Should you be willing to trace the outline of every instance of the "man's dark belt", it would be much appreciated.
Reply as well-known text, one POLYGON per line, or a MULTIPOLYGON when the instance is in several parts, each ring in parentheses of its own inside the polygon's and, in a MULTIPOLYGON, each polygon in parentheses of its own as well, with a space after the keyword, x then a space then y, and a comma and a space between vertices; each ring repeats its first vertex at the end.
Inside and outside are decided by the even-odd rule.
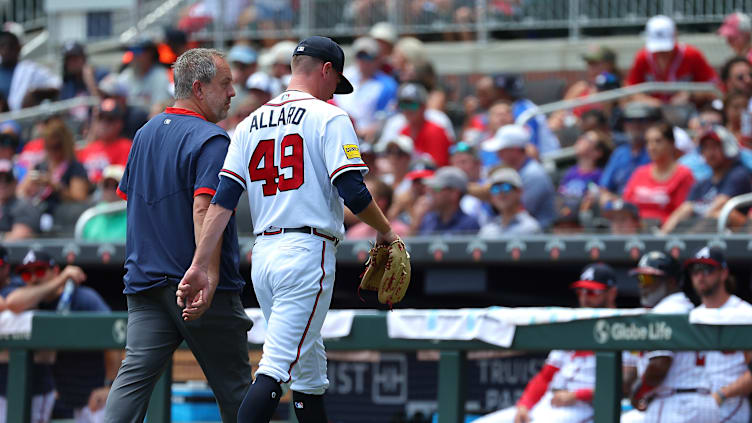
POLYGON ((660 392, 656 394, 656 397, 661 398, 669 397, 673 395, 694 393, 702 395, 710 395, 711 393, 710 389, 704 388, 682 388, 678 389, 672 389, 660 392))
POLYGON ((266 230, 259 235, 263 235, 267 236, 272 235, 277 235, 283 233, 303 233, 310 234, 321 237, 328 240, 334 242, 336 246, 339 242, 339 239, 331 235, 329 235, 309 226, 301 226, 303 227, 287 228, 280 228, 272 230, 266 230))

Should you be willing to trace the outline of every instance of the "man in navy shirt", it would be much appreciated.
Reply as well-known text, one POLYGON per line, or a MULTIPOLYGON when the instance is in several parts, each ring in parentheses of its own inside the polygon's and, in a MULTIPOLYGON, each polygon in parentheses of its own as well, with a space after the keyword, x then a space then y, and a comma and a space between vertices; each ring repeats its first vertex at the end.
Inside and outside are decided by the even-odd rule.
MULTIPOLYGON (((107 380, 113 380, 120 362, 120 351, 108 351, 103 354, 101 351, 62 351, 57 353, 52 370, 52 375, 57 392, 53 417, 75 418, 84 421, 101 421, 104 403, 109 387, 107 380)), ((86 279, 85 273, 78 266, 67 266, 61 270, 52 257, 44 251, 30 250, 16 270, 25 283, 21 284, 11 284, 7 298, 7 306, 11 311, 20 312, 33 309, 54 311, 59 307, 64 285, 70 280, 79 285, 86 279)), ((73 312, 81 311, 110 313, 110 308, 96 291, 87 286, 77 286, 72 293, 66 309, 73 312)))
POLYGON ((413 228, 418 224, 419 234, 424 235, 436 234, 440 235, 445 234, 456 235, 477 233, 480 227, 477 220, 463 212, 460 206, 460 202, 466 191, 468 179, 465 173, 457 167, 446 166, 439 169, 432 178, 428 180, 427 184, 433 191, 430 195, 419 200, 416 210, 415 222, 413 222, 413 228), (418 219, 422 214, 422 219, 418 219))
POLYGON ((201 231, 206 211, 219 183, 219 175, 230 141, 226 132, 214 123, 226 118, 233 92, 231 69, 220 51, 193 48, 180 56, 174 65, 175 105, 154 117, 139 130, 133 142, 125 172, 118 189, 122 197, 127 200, 126 274, 124 280, 129 312, 126 355, 107 399, 105 422, 142 422, 155 384, 176 348, 185 340, 202 368, 217 399, 223 421, 234 423, 251 376, 246 335, 252 324, 244 311, 240 297, 244 282, 238 271, 239 260, 237 232, 234 217, 230 220, 214 253, 208 277, 218 283, 211 306, 198 320, 184 321, 176 301, 176 286, 191 263, 197 238, 201 231))
MULTIPOLYGON (((672 213, 661 228, 661 232, 665 234, 670 233, 681 222, 693 216, 709 218, 717 218, 722 208, 729 199, 742 194, 752 192, 752 183, 749 172, 739 159, 740 151, 736 137, 723 126, 717 125, 711 128, 701 135, 699 141, 700 153, 712 171, 711 177, 695 182, 685 202, 672 213)), ((733 226, 743 225, 746 221, 747 207, 732 212, 729 222, 733 226)))

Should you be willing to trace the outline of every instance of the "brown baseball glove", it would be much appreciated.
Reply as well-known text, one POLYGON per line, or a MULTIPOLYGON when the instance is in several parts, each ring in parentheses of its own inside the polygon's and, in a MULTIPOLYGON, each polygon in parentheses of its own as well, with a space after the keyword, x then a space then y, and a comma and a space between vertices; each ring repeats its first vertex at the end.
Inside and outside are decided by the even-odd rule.
POLYGON ((411 274, 410 257, 403 241, 399 238, 389 244, 377 245, 371 248, 359 289, 377 291, 379 303, 392 305, 402 300, 409 285, 411 274))

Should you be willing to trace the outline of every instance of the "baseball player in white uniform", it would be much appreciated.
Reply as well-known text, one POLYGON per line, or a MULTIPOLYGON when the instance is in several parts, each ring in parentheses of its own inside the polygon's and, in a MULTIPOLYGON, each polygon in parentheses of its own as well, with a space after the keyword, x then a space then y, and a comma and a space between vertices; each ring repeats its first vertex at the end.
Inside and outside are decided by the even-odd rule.
MULTIPOLYGON (((711 384, 704 365, 706 357, 704 352, 694 352, 651 351, 643 353, 636 374, 640 375, 634 386, 631 401, 636 410, 643 411, 642 421, 653 423, 669 423, 694 422, 712 423, 720 421, 719 409, 711 396, 711 384)), ((674 258, 660 251, 653 251, 645 254, 631 273, 638 276, 641 303, 645 307, 652 308, 652 313, 689 313, 694 306, 680 289, 680 266, 674 258)), ((622 421, 641 421, 637 411, 633 411, 622 417, 622 421)))
MULTIPOLYGON (((596 361, 593 351, 567 351, 555 350, 550 352, 542 369, 528 384, 522 396, 518 401, 516 406, 494 412, 475 420, 475 423, 546 423, 550 422, 563 423, 584 423, 593 421, 593 409, 592 404, 596 374, 596 361)), ((578 281, 574 282, 571 286, 576 292, 580 307, 605 308, 615 308, 615 301, 617 293, 615 273, 609 265, 596 263, 585 267, 578 281)))
MULTIPOLYGON (((702 248, 690 259, 685 262, 685 267, 691 279, 694 290, 703 302, 696 309, 714 308, 726 310, 742 310, 752 315, 752 305, 730 293, 734 288, 723 250, 717 247, 707 247, 702 248)), ((748 423, 750 419, 750 405, 747 396, 738 396, 730 397, 728 387, 743 378, 751 355, 742 351, 706 351, 705 356, 705 369, 710 378, 712 386, 712 395, 721 409, 721 422, 736 423, 748 423)))
POLYGON ((325 351, 320 331, 330 304, 334 280, 336 247, 344 232, 343 221, 344 203, 358 218, 378 230, 377 242, 391 242, 397 239, 384 215, 372 200, 363 182, 363 175, 369 170, 360 157, 358 141, 351 122, 344 111, 325 102, 335 93, 346 94, 352 92, 352 86, 342 74, 344 55, 341 48, 329 38, 314 36, 300 42, 293 53, 292 76, 288 89, 254 112, 238 125, 230 145, 217 190, 207 214, 194 260, 178 288, 178 303, 184 306, 184 318, 191 318, 208 307, 215 282, 207 279, 206 270, 211 248, 215 246, 243 190, 247 189, 256 238, 253 248, 252 279, 255 293, 267 323, 267 333, 258 370, 238 413, 238 422, 269 422, 282 394, 281 384, 291 382, 296 417, 300 423, 326 423, 323 395, 328 386, 325 351))

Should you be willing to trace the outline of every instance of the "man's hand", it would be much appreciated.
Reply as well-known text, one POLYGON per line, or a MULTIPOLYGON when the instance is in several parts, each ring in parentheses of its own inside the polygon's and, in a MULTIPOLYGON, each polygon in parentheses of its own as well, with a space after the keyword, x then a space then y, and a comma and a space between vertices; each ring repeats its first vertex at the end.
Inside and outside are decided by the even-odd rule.
POLYGON ((514 423, 529 423, 530 421, 529 412, 526 406, 518 406, 517 408, 517 412, 514 419, 514 423))
POLYGON ((380 244, 388 245, 399 238, 397 234, 392 230, 390 230, 390 231, 383 234, 378 234, 376 240, 376 245, 382 245, 380 244))
POLYGON ((88 407, 93 413, 101 409, 105 406, 107 397, 109 393, 110 389, 109 387, 103 387, 95 389, 91 392, 88 403, 88 407))
POLYGON ((574 404, 577 400, 574 392, 565 390, 557 390, 554 394, 551 400, 551 404, 555 407, 561 407, 570 406, 574 404))
POLYGON ((60 274, 62 278, 63 283, 69 279, 72 279, 75 283, 79 285, 86 280, 86 275, 82 269, 77 266, 69 265, 64 268, 60 274))
POLYGON ((207 270, 192 265, 186 272, 178 287, 176 293, 178 306, 184 309, 183 316, 184 320, 192 320, 200 316, 205 310, 198 313, 209 300, 208 289, 209 284, 207 270), (190 311, 186 317, 186 310, 190 311), (191 318, 186 318, 190 316, 195 316, 191 318))

